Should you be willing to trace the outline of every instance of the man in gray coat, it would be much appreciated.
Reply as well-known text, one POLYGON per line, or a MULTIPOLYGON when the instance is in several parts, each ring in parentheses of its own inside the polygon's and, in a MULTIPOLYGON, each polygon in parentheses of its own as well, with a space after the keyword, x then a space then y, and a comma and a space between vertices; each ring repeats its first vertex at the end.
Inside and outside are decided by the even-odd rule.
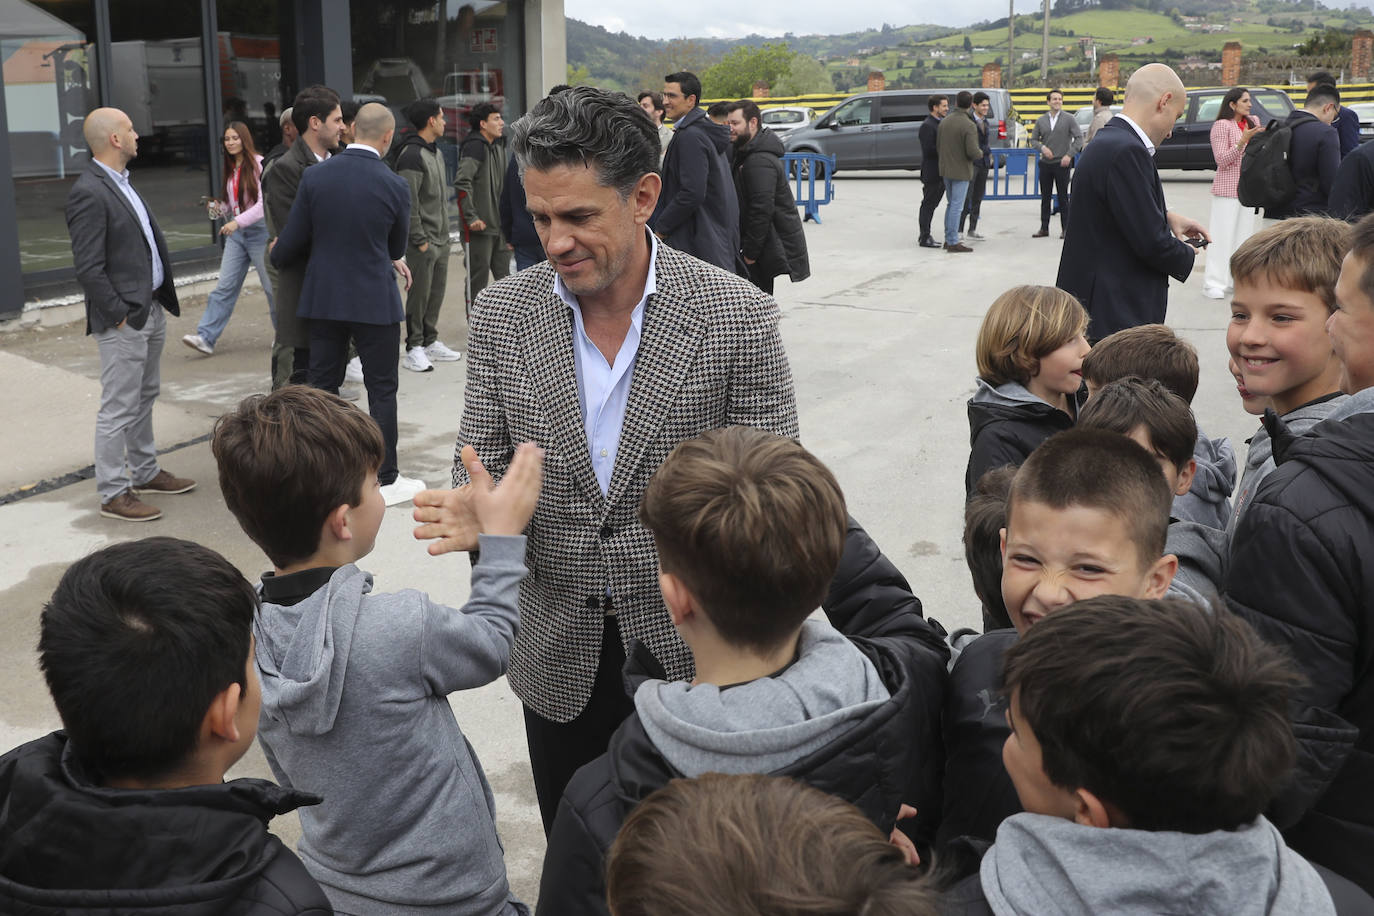
POLYGON ((973 250, 960 242, 958 225, 971 180, 975 176, 976 165, 983 157, 975 117, 972 111, 972 93, 965 90, 956 95, 956 109, 939 124, 937 136, 939 170, 946 189, 945 235, 944 248, 949 253, 965 253, 973 250))
POLYGON ((137 155, 138 136, 128 115, 116 108, 92 110, 82 128, 92 159, 72 187, 65 208, 77 278, 85 294, 87 333, 96 337, 101 361, 101 398, 95 429, 95 469, 101 516, 128 521, 150 521, 161 517, 161 510, 139 500, 138 493, 182 494, 196 487, 193 480, 176 477, 158 466, 152 427, 152 407, 160 388, 160 358, 167 333, 164 311, 180 315, 166 242, 147 205, 130 183, 127 166, 137 155))
POLYGON ((1057 190, 1059 201, 1059 213, 1062 237, 1066 230, 1069 210, 1069 196, 1070 174, 1074 156, 1083 148, 1082 130, 1073 116, 1063 112, 1063 95, 1060 89, 1052 89, 1047 96, 1049 111, 1038 119, 1033 130, 1032 146, 1040 151, 1039 168, 1041 196, 1041 227, 1032 237, 1039 238, 1048 237, 1052 197, 1057 190))

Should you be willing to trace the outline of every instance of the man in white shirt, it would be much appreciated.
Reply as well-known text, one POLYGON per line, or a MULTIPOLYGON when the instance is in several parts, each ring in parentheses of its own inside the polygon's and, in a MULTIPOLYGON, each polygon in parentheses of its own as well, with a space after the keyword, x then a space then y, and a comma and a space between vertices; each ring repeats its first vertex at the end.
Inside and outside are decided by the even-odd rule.
POLYGON ((165 311, 180 315, 170 268, 171 263, 165 240, 145 202, 130 183, 127 165, 136 157, 138 136, 128 115, 118 109, 104 108, 90 112, 82 126, 92 160, 71 188, 65 208, 77 278, 85 294, 88 333, 96 337, 101 359, 101 398, 95 429, 95 471, 101 516, 129 521, 151 521, 161 517, 161 510, 138 499, 139 493, 185 493, 196 484, 159 468, 152 427, 152 407, 160 389, 160 359, 166 335, 165 311))

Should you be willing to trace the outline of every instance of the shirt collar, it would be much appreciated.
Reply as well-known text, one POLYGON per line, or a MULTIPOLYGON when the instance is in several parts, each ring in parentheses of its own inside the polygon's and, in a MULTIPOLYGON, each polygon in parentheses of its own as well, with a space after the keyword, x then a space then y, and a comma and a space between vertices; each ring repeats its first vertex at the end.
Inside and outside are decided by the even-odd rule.
POLYGON ((352 150, 356 149, 360 150, 364 150, 371 153, 379 158, 381 157, 376 148, 368 144, 355 142, 347 145, 345 150, 352 150))
POLYGON ((129 173, 127 169, 120 171, 115 170, 99 160, 92 158, 91 162, 94 162, 119 183, 127 184, 129 180, 129 173))
POLYGON ((1144 144, 1148 152, 1152 157, 1155 153, 1156 149, 1155 145, 1149 137, 1137 123, 1123 112, 1119 112, 1114 116, 1121 119, 1134 130, 1144 144))
MULTIPOLYGON (((646 233, 649 238, 651 246, 649 266, 644 289, 635 311, 642 313, 642 309, 649 296, 656 293, 656 261, 660 243, 654 233, 650 232, 646 229, 646 233)), ((569 308, 580 314, 580 304, 576 296, 566 286, 555 270, 554 291, 569 308)))

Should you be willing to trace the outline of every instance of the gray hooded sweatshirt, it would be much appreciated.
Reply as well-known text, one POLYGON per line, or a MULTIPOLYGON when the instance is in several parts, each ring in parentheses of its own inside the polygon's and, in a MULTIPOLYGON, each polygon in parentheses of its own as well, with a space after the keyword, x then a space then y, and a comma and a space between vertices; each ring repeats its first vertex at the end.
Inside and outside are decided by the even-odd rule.
POLYGON ((1195 916, 1249 914, 1280 916, 1334 916, 1335 909, 1324 882, 1309 862, 1288 848, 1278 830, 1263 817, 1238 830, 1202 834, 1087 827, 1062 818, 1024 813, 1005 819, 981 863, 981 884, 991 910, 999 916, 1039 916, 1050 913, 1073 916, 1187 913, 1195 916))
MULTIPOLYGON (((1261 426, 1250 441, 1239 489, 1234 498, 1232 511, 1226 527, 1228 538, 1233 536, 1241 516, 1257 492, 1263 479, 1277 467, 1272 454, 1272 443, 1265 427, 1261 426)), ((1331 417, 1349 398, 1345 394, 1327 399, 1308 403, 1282 416, 1281 420, 1294 435, 1304 435, 1319 423, 1331 417)))
POLYGON ((351 564, 336 569, 326 585, 296 605, 264 604, 253 625, 263 700, 258 737, 278 783, 323 795, 322 804, 301 811, 300 857, 341 914, 465 914, 485 916, 526 912, 510 895, 501 845, 494 824, 494 798, 478 761, 456 721, 446 696, 453 691, 485 685, 505 674, 516 629, 518 587, 527 570, 523 562, 525 537, 480 537, 480 561, 472 570, 471 600, 460 611, 436 604, 418 590, 372 595, 372 576, 351 564))
POLYGON ((1230 497, 1236 482, 1236 459, 1229 437, 1210 439, 1199 428, 1193 456, 1196 462, 1196 474, 1188 493, 1174 497, 1171 514, 1177 519, 1198 523, 1218 529, 1224 529, 1231 514, 1230 497))
POLYGON ((646 733, 667 762, 692 779, 708 771, 730 774, 765 773, 778 771, 837 739, 891 697, 872 662, 849 640, 826 621, 810 619, 802 627, 797 660, 778 674, 731 687, 650 680, 640 685, 634 703, 646 733))

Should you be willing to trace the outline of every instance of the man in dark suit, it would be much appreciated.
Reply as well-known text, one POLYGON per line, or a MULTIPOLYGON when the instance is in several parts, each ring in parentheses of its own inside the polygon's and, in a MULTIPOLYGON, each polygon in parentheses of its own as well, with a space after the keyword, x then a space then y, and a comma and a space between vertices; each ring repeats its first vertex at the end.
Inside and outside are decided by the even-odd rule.
MULTIPOLYGON (((473 309, 459 446, 472 446, 493 477, 501 477, 520 442, 532 441, 546 449, 543 492, 526 533, 529 574, 521 584, 521 623, 511 658, 509 681, 523 703, 534 782, 547 831, 565 787, 577 769, 605 752, 614 731, 633 708, 621 677, 626 645, 635 638, 672 679, 690 678, 693 663, 662 602, 653 539, 636 514, 649 479, 677 444, 721 425, 748 425, 795 438, 798 434, 795 399, 775 301, 746 280, 662 244, 645 228, 660 195, 658 130, 631 99, 617 92, 578 87, 547 97, 510 128, 512 151, 522 166, 526 200, 548 259, 485 289, 473 309)), ((416 497, 417 536, 442 539, 430 551, 472 549, 476 542, 460 524, 463 491, 429 492, 416 497)), ((455 463, 455 486, 469 482, 462 461, 455 463)))
POLYGON ((918 242, 921 247, 940 248, 941 244, 936 242, 931 234, 934 213, 944 194, 945 186, 939 170, 938 151, 938 127, 941 120, 948 114, 949 106, 948 96, 933 94, 927 100, 929 114, 922 122, 918 132, 918 136, 922 152, 920 175, 923 186, 923 194, 918 216, 919 236, 918 242))
POLYGON ((1155 147, 1171 134, 1174 123, 1186 105, 1186 92, 1176 73, 1164 64, 1152 63, 1138 69, 1128 82, 1122 111, 1104 126, 1080 157, 1072 188, 1074 207, 1063 246, 1056 285, 1078 297, 1090 315, 1089 339, 1093 342, 1121 329, 1165 320, 1170 275, 1183 282, 1191 272, 1196 252, 1183 238, 1210 239, 1200 222, 1167 211, 1162 184, 1152 158, 1155 147))
POLYGON ((85 294, 88 333, 96 338, 101 360, 101 401, 96 418, 95 471, 102 516, 129 521, 150 521, 161 517, 162 511, 139 500, 137 493, 185 493, 196 484, 159 468, 152 426, 152 407, 160 388, 160 359, 166 335, 165 311, 180 315, 166 242, 146 203, 130 184, 127 166, 137 155, 137 134, 128 115, 118 109, 102 108, 89 113, 82 127, 92 160, 71 188, 65 207, 77 278, 85 294))
POLYGON ((396 394, 398 389, 400 325, 405 316, 393 272, 402 274, 408 290, 411 278, 404 259, 409 231, 410 187, 383 162, 380 155, 390 148, 395 122, 390 110, 376 102, 361 107, 354 122, 355 141, 342 152, 304 173, 287 223, 270 255, 279 269, 293 263, 306 263, 297 314, 309 323, 309 385, 337 394, 345 375, 349 339, 353 339, 361 362, 370 413, 382 429, 387 454, 377 474, 387 506, 407 501, 423 488, 423 482, 398 475, 396 394))

